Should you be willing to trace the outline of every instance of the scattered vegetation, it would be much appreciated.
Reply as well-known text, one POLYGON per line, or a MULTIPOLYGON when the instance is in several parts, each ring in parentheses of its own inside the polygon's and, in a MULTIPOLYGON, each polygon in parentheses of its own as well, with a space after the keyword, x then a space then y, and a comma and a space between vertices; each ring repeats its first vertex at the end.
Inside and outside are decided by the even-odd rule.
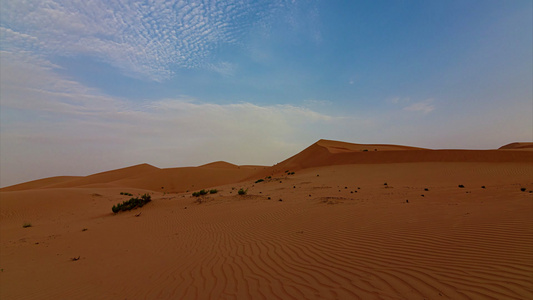
POLYGON ((481 186, 482 190, 483 189, 487 188, 485 186, 481 186))
POLYGON ((520 190, 523 192, 527 191, 526 190, 526 188, 521 188, 520 190))
POLYGON ((245 190, 242 188, 238 190, 238 194, 241 195, 245 195, 247 193, 248 189, 245 190))
POLYGON ((460 188, 464 188, 464 185, 461 184, 457 186, 460 188))
POLYGON ((368 149, 364 149, 361 151, 365 152, 368 152, 368 149))
POLYGON ((151 197, 149 194, 145 194, 140 197, 131 198, 130 200, 114 205, 112 208, 113 213, 117 213, 121 211, 125 211, 144 206, 146 204, 151 201, 151 197))
POLYGON ((22 226, 23 228, 27 228, 32 227, 32 224, 28 222, 25 222, 22 226))
POLYGON ((257 179, 259 180, 255 181, 255 183, 259 183, 264 181, 264 179, 257 179))
POLYGON ((216 189, 211 189, 209 192, 209 194, 215 194, 219 191, 216 189))
POLYGON ((425 188, 424 191, 429 191, 429 189, 427 188, 425 188))
POLYGON ((194 192, 193 191, 192 196, 197 197, 202 196, 208 194, 208 191, 204 189, 201 190, 197 192, 194 192))
POLYGON ((294 172, 289 172, 288 175, 294 175, 296 173, 294 172))
POLYGON ((121 192, 120 195, 130 196, 134 196, 130 193, 124 192, 121 192))

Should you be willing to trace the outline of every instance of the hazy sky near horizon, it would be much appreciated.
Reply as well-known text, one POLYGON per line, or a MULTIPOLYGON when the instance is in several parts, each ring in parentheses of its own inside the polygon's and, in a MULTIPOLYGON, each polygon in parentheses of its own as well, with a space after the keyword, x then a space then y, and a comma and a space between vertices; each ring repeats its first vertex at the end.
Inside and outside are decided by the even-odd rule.
POLYGON ((296 153, 321 138, 358 143, 387 143, 433 148, 490 149, 515 141, 531 141, 533 137, 533 9, 531 0, 501 1, 486 0, 430 1, 301 1, 296 0, 248 1, 146 1, 0 0, 0 187, 55 175, 83 175, 143 163, 164 167, 192 166, 222 160, 238 164, 274 164, 296 153))

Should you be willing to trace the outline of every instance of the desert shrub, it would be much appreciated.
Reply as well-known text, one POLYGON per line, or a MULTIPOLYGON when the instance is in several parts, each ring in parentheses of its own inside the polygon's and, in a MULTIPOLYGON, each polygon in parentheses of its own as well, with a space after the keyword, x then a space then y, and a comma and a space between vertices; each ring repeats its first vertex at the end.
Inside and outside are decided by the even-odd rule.
POLYGON ((113 205, 112 209, 113 213, 117 213, 121 211, 125 211, 144 206, 146 204, 151 201, 151 197, 149 194, 145 194, 140 197, 131 198, 130 200, 119 203, 115 205, 113 205))
POLYGON ((522 192, 526 191, 526 188, 522 188, 520 189, 522 192))
POLYGON ((130 196, 134 196, 130 193, 124 192, 121 192, 120 195, 130 196))
POLYGON ((255 183, 259 183, 264 181, 264 179, 257 179, 259 180, 255 181, 255 183))
POLYGON ((288 175, 294 175, 296 173, 294 172, 289 172, 288 175))
POLYGON ((192 196, 197 197, 208 194, 208 191, 204 189, 201 190, 197 192, 194 192, 193 191, 192 196))
POLYGON ((209 194, 215 194, 219 191, 216 189, 211 189, 209 192, 209 194))
POLYGON ((462 185, 458 185, 459 188, 464 188, 464 185, 460 184, 462 185))
POLYGON ((26 222, 21 226, 24 228, 32 227, 32 224, 28 222, 26 222))
POLYGON ((238 194, 241 195, 245 195, 246 194, 248 189, 244 190, 242 187, 240 190, 239 188, 238 194))

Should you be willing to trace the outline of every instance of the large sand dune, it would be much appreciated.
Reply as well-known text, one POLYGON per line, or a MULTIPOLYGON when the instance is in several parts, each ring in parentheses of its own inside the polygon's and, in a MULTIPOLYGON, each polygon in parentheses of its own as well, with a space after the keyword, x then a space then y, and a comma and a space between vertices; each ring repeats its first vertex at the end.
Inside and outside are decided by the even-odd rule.
POLYGON ((219 162, 197 167, 161 169, 146 164, 82 177, 56 177, 0 189, 0 299, 533 299, 533 192, 533 151, 499 150, 433 150, 391 145, 363 145, 321 140, 298 154, 272 167, 240 166, 219 162), (135 194, 151 193, 154 201, 139 209, 112 215, 111 205, 129 199, 120 192, 135 194), (219 193, 193 198, 190 191, 215 187, 219 193), (248 189, 246 196, 236 194, 239 188, 248 189), (25 222, 33 226, 23 228, 25 222))

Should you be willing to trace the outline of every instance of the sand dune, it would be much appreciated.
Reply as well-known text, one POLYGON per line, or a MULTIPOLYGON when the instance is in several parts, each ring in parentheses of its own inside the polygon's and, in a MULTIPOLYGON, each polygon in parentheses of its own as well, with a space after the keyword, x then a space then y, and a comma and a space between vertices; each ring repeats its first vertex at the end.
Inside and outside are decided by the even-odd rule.
POLYGON ((521 143, 517 142, 515 143, 511 143, 503 146, 498 149, 500 149, 511 150, 509 149, 516 150, 533 150, 533 142, 523 142, 521 143))
POLYGON ((404 146, 388 145, 355 144, 349 143, 325 140, 321 140, 301 152, 293 156, 258 174, 260 176, 266 176, 280 174, 288 170, 295 171, 308 168, 333 165, 356 164, 412 163, 423 162, 524 162, 533 163, 533 154, 526 152, 513 152, 494 150, 434 150, 404 146))
POLYGON ((77 178, 58 178, 2 189, 0 195, 0 299, 369 299, 533 299, 533 153, 526 151, 475 151, 481 158, 465 150, 429 150, 390 145, 369 146, 328 141, 319 142, 274 167, 283 170, 269 178, 259 177, 274 170, 257 166, 238 166, 220 161, 198 167, 164 169, 143 165, 77 178), (135 194, 152 193, 153 201, 140 209, 113 215, 111 205, 129 199, 120 192, 135 194), (190 189, 217 188, 218 193, 199 197, 173 190, 190 189), (355 163, 365 154, 377 154, 364 163, 355 163), (247 189, 247 195, 237 195, 239 188, 247 189), (414 160, 427 152, 436 153, 414 160), (296 173, 286 174, 285 166, 296 173), (23 228, 23 223, 31 223, 31 227, 23 228))
POLYGON ((54 177, 46 178, 23 183, 14 185, 0 189, 0 191, 12 191, 23 190, 43 188, 53 185, 67 182, 82 178, 83 177, 77 176, 58 176, 54 177))

